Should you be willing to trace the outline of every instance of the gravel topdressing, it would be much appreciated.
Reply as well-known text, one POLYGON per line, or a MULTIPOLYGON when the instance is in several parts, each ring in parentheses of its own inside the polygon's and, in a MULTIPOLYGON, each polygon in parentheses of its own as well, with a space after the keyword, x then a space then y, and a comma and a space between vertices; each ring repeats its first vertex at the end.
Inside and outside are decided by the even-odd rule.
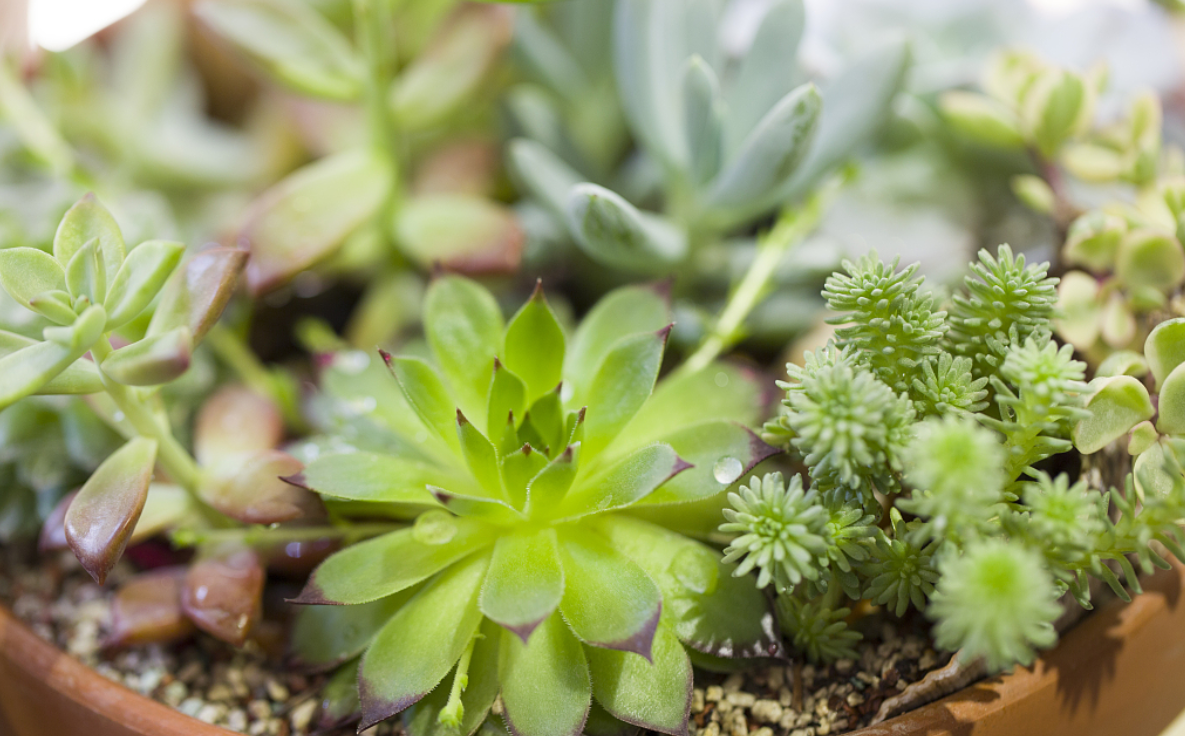
MULTIPOLYGON (((108 587, 97 586, 68 553, 41 558, 33 568, 23 561, 29 557, 7 549, 0 557, 0 599, 37 634, 106 677, 202 721, 253 736, 303 736, 316 733, 338 736, 355 733, 353 728, 317 732, 322 678, 285 669, 277 646, 270 653, 257 640, 238 650, 202 635, 176 646, 151 645, 116 651, 103 649, 112 591, 133 572, 122 563, 112 573, 108 587)), ((868 725, 884 701, 949 661, 949 655, 936 653, 928 644, 923 626, 884 622, 873 614, 858 623, 865 636, 858 660, 841 660, 827 667, 798 664, 770 666, 727 676, 697 671, 689 733, 693 736, 826 736, 868 725)), ((366 736, 396 736, 405 733, 397 723, 385 723, 365 731, 366 736)))

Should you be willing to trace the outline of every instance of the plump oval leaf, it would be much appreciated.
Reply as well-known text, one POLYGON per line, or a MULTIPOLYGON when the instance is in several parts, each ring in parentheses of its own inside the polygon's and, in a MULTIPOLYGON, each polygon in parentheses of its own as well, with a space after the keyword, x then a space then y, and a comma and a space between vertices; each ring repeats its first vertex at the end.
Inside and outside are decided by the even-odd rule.
POLYGON ((728 151, 735 152, 759 122, 792 88, 798 73, 797 53, 805 22, 805 13, 801 0, 779 0, 769 5, 737 73, 736 77, 729 86, 726 99, 728 113, 725 131, 728 151))
POLYGON ((1079 421, 1073 429, 1072 436, 1076 449, 1085 454, 1092 454, 1125 434, 1142 421, 1149 419, 1155 413, 1147 390, 1141 382, 1131 376, 1118 376, 1109 378, 1096 379, 1095 391, 1085 407, 1091 416, 1079 421))
POLYGON ((555 613, 537 628, 527 644, 511 634, 503 634, 499 670, 506 723, 510 731, 517 736, 579 736, 587 717, 591 700, 591 685, 588 665, 580 642, 574 637, 559 614, 555 613))
POLYGON ((250 548, 234 545, 227 545, 205 551, 198 560, 190 565, 182 589, 181 602, 186 615, 203 631, 235 646, 242 646, 262 614, 265 571, 258 555, 250 548))
POLYGON ((248 255, 246 251, 238 248, 215 247, 202 250, 191 257, 182 267, 175 270, 160 292, 160 299, 148 328, 148 335, 160 334, 182 326, 189 327, 195 344, 199 343, 218 319, 234 291, 239 275, 245 266, 248 255))
POLYGON ((568 225, 577 242, 589 257, 603 264, 633 272, 651 272, 659 270, 683 258, 687 250, 687 236, 676 225, 660 217, 640 211, 619 195, 614 192, 592 183, 580 183, 570 190, 566 209, 568 225))
POLYGON ((192 358, 193 342, 188 327, 180 327, 168 332, 145 338, 108 354, 99 365, 106 376, 119 383, 131 386, 146 386, 163 384, 178 378, 188 370, 192 358))
POLYGON ((401 249, 424 269, 442 268, 451 272, 479 275, 515 273, 519 266, 526 236, 513 211, 484 197, 467 194, 435 194, 415 197, 406 201, 397 211, 394 225, 401 249))
POLYGON ((359 690, 363 714, 360 730, 364 730, 419 701, 438 685, 470 644, 482 619, 477 600, 489 561, 488 555, 477 555, 443 572, 430 582, 399 610, 379 632, 363 657, 359 675, 359 690))
POLYGON ((280 450, 264 449, 245 453, 225 459, 206 469, 199 494, 207 503, 229 517, 248 524, 272 524, 301 519, 313 519, 324 516, 324 508, 320 499, 306 488, 289 483, 283 479, 299 474, 303 466, 299 460, 280 450))
POLYGON ((1144 356, 1158 386, 1162 384, 1171 372, 1185 360, 1185 318, 1174 318, 1160 323, 1149 333, 1144 346, 1144 356))
POLYGON ((517 138, 510 142, 508 153, 510 168, 523 188, 550 211, 557 218, 565 220, 570 189, 583 181, 583 177, 541 143, 523 138, 517 138))
POLYGON ((108 313, 108 330, 119 328, 137 316, 156 296, 176 267, 184 253, 184 244, 158 240, 142 243, 130 252, 111 282, 104 305, 108 313))
POLYGON ((279 409, 273 401, 241 385, 228 385, 219 389, 203 403, 196 419, 194 433, 195 457, 201 465, 213 464, 220 459, 254 451, 272 449, 279 445, 284 435, 283 419, 279 409))
POLYGON ((195 630, 181 607, 181 592, 186 570, 182 565, 149 571, 141 574, 121 586, 112 599, 110 628, 104 643, 106 647, 141 646, 149 644, 168 644, 185 638, 195 630))
MULTIPOLYGON (((718 173, 723 153, 724 139, 725 105, 720 96, 719 82, 714 72, 701 57, 695 55, 688 60, 682 82, 683 114, 683 124, 689 149, 688 160, 694 183, 701 184, 708 181, 718 173)), ((777 78, 778 75, 767 74, 765 78, 777 78)))
POLYGON ((549 527, 537 531, 508 534, 498 538, 478 604, 483 614, 527 642, 532 632, 556 610, 564 593, 564 572, 561 564, 555 529, 549 527))
POLYGON ((0 375, 4 387, 0 391, 0 406, 4 406, 29 393, 52 394, 86 394, 97 393, 103 390, 100 374, 93 362, 83 359, 76 359, 66 362, 73 353, 53 343, 41 343, 21 335, 0 330, 0 375), (17 352, 34 346, 42 346, 9 363, 3 362, 10 356, 17 352), (40 382, 46 373, 57 374, 47 382, 40 382), (65 367, 58 371, 55 366, 66 363, 65 367))
POLYGON ((54 237, 53 255, 64 268, 77 251, 90 241, 97 239, 98 250, 102 257, 104 269, 109 276, 117 273, 124 258, 125 244, 119 227, 112 215, 93 195, 88 193, 67 211, 60 223, 54 237))
POLYGON ((64 523, 66 540, 84 568, 101 584, 121 556, 132 533, 145 503, 156 457, 157 443, 149 438, 138 437, 131 440, 104 461, 78 492, 67 511, 64 523))
POLYGON ((51 291, 64 291, 66 287, 64 268, 54 257, 39 249, 28 247, 0 248, 0 286, 18 303, 31 310, 30 300, 37 295, 51 291))
POLYGON ((1115 270, 1116 276, 1129 286, 1147 286, 1166 290, 1180 283, 1185 276, 1185 251, 1175 237, 1170 234, 1148 229, 1142 229, 1128 233, 1121 243, 1117 256, 1115 270))
POLYGON ((1160 387, 1157 407, 1159 414, 1156 427, 1162 434, 1176 435, 1185 434, 1185 370, 1179 364, 1165 379, 1160 387))

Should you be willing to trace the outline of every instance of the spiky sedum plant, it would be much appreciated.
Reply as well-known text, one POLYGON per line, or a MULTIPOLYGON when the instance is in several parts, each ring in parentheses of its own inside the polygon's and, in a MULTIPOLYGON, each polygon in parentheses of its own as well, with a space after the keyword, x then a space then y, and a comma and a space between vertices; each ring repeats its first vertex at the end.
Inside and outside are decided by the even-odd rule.
POLYGON ((679 522, 673 511, 716 496, 774 451, 740 423, 754 421, 758 390, 742 372, 720 365, 657 382, 671 319, 663 296, 648 287, 626 287, 605 297, 571 335, 559 324, 540 288, 506 325, 498 304, 484 288, 459 276, 438 277, 426 296, 424 330, 429 349, 401 356, 382 355, 392 376, 374 376, 375 361, 356 353, 333 358, 348 375, 327 376, 323 382, 332 404, 373 428, 314 458, 294 481, 322 493, 331 507, 415 517, 408 527, 353 546, 330 557, 316 570, 297 602, 312 605, 302 613, 296 656, 309 665, 334 665, 362 654, 358 677, 363 729, 401 712, 412 734, 474 733, 500 694, 509 730, 524 736, 580 734, 594 701, 615 718, 666 733, 686 732, 693 659, 775 656, 780 647, 765 597, 712 549, 661 525, 679 522))
MULTIPOLYGON (((840 326, 832 343, 806 356, 802 367, 789 365, 784 413, 766 425, 766 437, 800 455, 810 477, 810 488, 797 476, 789 484, 772 474, 733 494, 721 532, 735 536, 725 556, 758 573, 756 584, 776 586, 783 625, 796 647, 811 660, 850 656, 857 636, 845 623, 856 601, 866 600, 901 616, 912 605, 936 621, 936 643, 962 652, 964 662, 980 658, 993 670, 1031 661, 1036 651, 1056 641, 1053 623, 1062 611, 1057 597, 1069 590, 1083 606, 1090 607, 1089 576, 1103 579, 1122 597, 1129 595, 1110 566, 1122 572, 1129 589, 1140 589, 1127 555, 1135 555, 1145 571, 1166 563, 1149 543, 1154 539, 1178 554, 1180 537, 1175 523, 1185 518, 1185 482, 1179 469, 1159 470, 1178 455, 1171 434, 1185 428, 1161 424, 1162 442, 1152 428, 1134 428, 1151 416, 1151 402, 1130 376, 1086 385, 1085 366, 1051 339, 1050 325, 1056 280, 1003 245, 996 256, 983 251, 948 313, 938 308, 910 267, 900 270, 869 255, 828 280, 825 294, 840 326), (1143 470, 1144 484, 1159 491, 1139 506, 1132 500, 1142 470, 1125 491, 1103 491, 1038 471, 1037 463, 1072 449, 1093 453, 1131 429, 1133 453, 1153 447, 1143 470), (878 525, 887 501, 890 523, 878 525)), ((1185 328, 1169 324, 1150 345, 1161 374, 1175 369, 1180 351, 1171 343, 1185 328)), ((1175 398, 1173 382, 1165 378, 1164 389, 1175 398)))

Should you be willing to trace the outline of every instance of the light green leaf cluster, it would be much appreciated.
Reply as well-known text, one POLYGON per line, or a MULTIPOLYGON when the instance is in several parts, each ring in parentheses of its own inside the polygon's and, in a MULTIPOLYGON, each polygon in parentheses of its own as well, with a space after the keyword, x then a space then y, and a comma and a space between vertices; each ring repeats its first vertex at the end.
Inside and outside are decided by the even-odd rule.
MULTIPOLYGON (((397 514, 415 520, 406 528, 348 547, 319 565, 299 599, 317 621, 338 621, 297 641, 301 656, 322 661, 362 656, 358 677, 364 728, 406 710, 411 721, 477 729, 500 694, 508 724, 525 736, 580 733, 593 701, 615 718, 673 735, 686 729, 692 668, 685 647, 716 657, 763 657, 778 653, 772 613, 762 593, 706 545, 660 526, 668 510, 716 497, 774 450, 742 426, 756 421, 761 390, 749 377, 723 365, 658 381, 670 320, 666 300, 655 288, 626 286, 604 297, 571 334, 560 325, 540 288, 507 323, 491 293, 465 277, 441 276, 426 294, 424 329, 428 349, 416 355, 382 356, 384 363, 357 353, 340 354, 324 383, 326 398, 366 427, 352 442, 316 455, 293 481, 318 491, 331 507, 397 514), (364 621, 364 632, 349 647, 332 645, 343 618, 364 621), (349 613, 358 606, 377 606, 375 615, 349 613)), ((824 531, 821 511, 790 519, 809 504, 799 485, 789 497, 779 483, 738 495, 737 526, 781 514, 784 522, 761 525, 738 544, 756 555, 741 566, 786 559, 776 549, 801 558, 823 552, 805 527, 824 531), (801 530, 801 549, 789 542, 801 530)))

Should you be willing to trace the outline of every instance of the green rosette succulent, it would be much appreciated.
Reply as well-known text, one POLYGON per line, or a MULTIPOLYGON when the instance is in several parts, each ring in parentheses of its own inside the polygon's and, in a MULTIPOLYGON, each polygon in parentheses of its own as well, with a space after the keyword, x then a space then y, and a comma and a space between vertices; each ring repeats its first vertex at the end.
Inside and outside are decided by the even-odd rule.
POLYGON ((581 734, 595 699, 599 709, 622 721, 669 734, 686 733, 694 661, 781 656, 774 615, 765 596, 711 548, 678 532, 700 508, 715 517, 722 494, 747 471, 775 452, 744 426, 758 419, 760 388, 739 369, 719 364, 657 380, 669 330, 668 304, 655 289, 628 286, 606 296, 569 337, 539 289, 506 326, 496 300, 482 287, 461 277, 444 276, 433 282, 425 301, 426 352, 382 357, 396 380, 376 374, 378 361, 358 352, 335 357, 322 384, 356 420, 346 426, 373 428, 317 444, 319 454, 293 482, 320 492, 333 510, 360 509, 414 518, 413 524, 340 551, 317 568, 297 602, 312 605, 302 610, 296 657, 306 665, 336 666, 364 652, 357 674, 363 729, 401 712, 411 734, 475 733, 500 694, 505 725, 515 735, 581 734))

